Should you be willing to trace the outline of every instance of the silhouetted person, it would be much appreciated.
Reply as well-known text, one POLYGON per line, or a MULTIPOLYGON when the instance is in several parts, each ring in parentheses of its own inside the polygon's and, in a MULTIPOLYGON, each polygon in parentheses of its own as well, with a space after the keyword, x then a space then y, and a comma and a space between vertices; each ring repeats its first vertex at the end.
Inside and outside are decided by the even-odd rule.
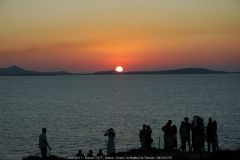
POLYGON ((198 126, 198 131, 199 135, 198 133, 199 138, 197 147, 197 151, 200 152, 204 151, 205 149, 205 132, 204 123, 204 119, 200 118, 199 117, 198 126))
POLYGON ((48 143, 46 135, 47 129, 46 128, 42 128, 42 132, 39 137, 39 147, 41 151, 41 155, 42 159, 46 159, 47 157, 47 149, 48 147, 50 151, 51 149, 51 148, 48 143))
POLYGON ((178 146, 177 139, 177 129, 176 125, 173 125, 172 128, 172 138, 173 144, 172 148, 173 150, 177 150, 178 146))
POLYGON ((89 150, 89 154, 88 152, 87 157, 93 157, 93 151, 91 150, 89 150))
POLYGON ((186 144, 188 135, 187 130, 185 123, 185 121, 184 123, 182 120, 181 125, 179 129, 180 134, 181 144, 180 150, 183 150, 181 151, 186 152, 186 144))
POLYGON ((189 118, 187 117, 184 118, 184 123, 186 130, 187 134, 186 137, 186 141, 188 145, 189 151, 190 153, 191 149, 191 147, 190 140, 191 142, 190 137, 190 131, 192 127, 190 123, 189 122, 189 118))
POLYGON ((97 155, 99 157, 103 157, 105 155, 103 154, 101 149, 99 149, 99 151, 97 155))
POLYGON ((218 141, 217 128, 217 123, 214 119, 212 126, 213 125, 214 138, 213 141, 213 151, 219 150, 218 141))
POLYGON ((139 133, 139 137, 141 145, 141 149, 145 149, 146 147, 146 128, 147 128, 146 124, 143 124, 143 128, 141 129, 139 133))
POLYGON ((194 116, 193 118, 192 125, 192 148, 193 152, 196 152, 197 140, 196 136, 197 134, 197 125, 196 118, 198 117, 194 116))
POLYGON ((149 125, 147 125, 146 134, 145 141, 146 139, 146 147, 147 149, 151 149, 151 145, 153 141, 152 136, 151 138, 152 130, 149 125))
POLYGON ((114 128, 112 128, 108 129, 105 133, 104 136, 108 136, 107 151, 108 156, 112 156, 115 155, 115 142, 114 144, 115 133, 113 129, 114 128))
POLYGON ((80 149, 76 155, 79 159, 85 159, 85 157, 82 153, 82 149, 81 151, 80 149))
POLYGON ((195 116, 193 117, 192 128, 192 143, 193 151, 196 152, 200 152, 204 151, 205 134, 204 121, 201 117, 197 116, 195 116))
POLYGON ((212 118, 209 118, 209 121, 206 128, 206 134, 208 146, 208 152, 210 152, 210 148, 212 145, 212 150, 214 150, 214 145, 213 147, 214 137, 215 139, 214 135, 215 137, 214 133, 215 135, 212 121, 212 118))
POLYGON ((205 132, 204 123, 204 119, 201 118, 200 121, 199 125, 200 137, 200 141, 198 149, 199 152, 205 151, 205 132))
POLYGON ((167 151, 171 150, 173 145, 173 137, 172 139, 173 135, 172 137, 173 134, 172 129, 172 125, 171 127, 172 122, 173 121, 169 120, 166 125, 163 126, 162 129, 164 133, 164 150, 167 151))

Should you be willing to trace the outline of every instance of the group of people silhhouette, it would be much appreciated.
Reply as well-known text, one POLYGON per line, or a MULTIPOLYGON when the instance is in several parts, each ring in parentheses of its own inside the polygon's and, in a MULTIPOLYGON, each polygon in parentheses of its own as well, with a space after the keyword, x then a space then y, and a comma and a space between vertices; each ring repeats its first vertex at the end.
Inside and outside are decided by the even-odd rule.
MULTIPOLYGON (((177 135, 177 126, 172 124, 172 120, 169 120, 162 128, 164 135, 164 150, 167 151, 178 150, 186 152, 186 147, 188 144, 188 150, 195 152, 201 152, 205 150, 205 140, 208 144, 208 152, 212 147, 212 151, 218 150, 217 122, 215 120, 213 121, 210 117, 208 123, 206 127, 204 125, 204 119, 198 116, 194 116, 192 123, 189 123, 189 118, 185 117, 181 124, 179 129, 181 144, 180 148, 178 148, 177 135)), ((148 126, 145 123, 139 133, 139 137, 141 145, 141 149, 147 150, 151 149, 153 141, 152 136, 152 130, 149 124, 148 126)), ((114 140, 116 135, 112 127, 105 132, 104 136, 108 136, 107 149, 107 156, 115 156, 115 145, 114 140)), ((41 153, 42 159, 47 159, 47 148, 51 149, 48 143, 46 135, 47 129, 43 128, 41 133, 39 137, 39 146, 41 153)), ((80 149, 76 156, 79 157, 85 157, 80 149)), ((89 150, 87 157, 93 157, 93 151, 89 150)), ((100 149, 98 154, 95 156, 104 156, 101 149, 100 149)))
POLYGON ((177 129, 176 125, 172 125, 172 121, 170 119, 162 128, 162 129, 164 133, 164 150, 168 151, 171 150, 177 149, 178 145, 177 147, 177 129))
MULTIPOLYGON (((82 154, 82 150, 79 150, 77 154, 76 155, 77 159, 85 159, 85 157, 83 153, 82 154)), ((100 159, 104 157, 104 155, 101 149, 99 149, 99 151, 96 155, 98 158, 99 156, 99 160, 100 159)), ((91 150, 90 149, 86 157, 94 157, 93 151, 91 150)))
MULTIPOLYGON (((46 128, 42 128, 42 132, 39 137, 39 148, 41 152, 41 157, 43 160, 48 159, 47 156, 47 150, 48 148, 50 153, 51 148, 48 143, 46 135, 47 130, 46 128)), ((108 136, 107 149, 107 155, 110 156, 114 156, 115 154, 115 142, 114 144, 115 133, 113 128, 109 128, 111 129, 107 129, 107 130, 104 135, 104 136, 108 136)), ((85 157, 81 150, 80 149, 76 155, 79 159, 85 159, 85 157)), ((99 151, 97 155, 95 156, 100 157, 104 157, 104 155, 101 149, 99 149, 99 151)), ((86 157, 94 157, 93 152, 92 150, 89 150, 89 152, 86 157)))
POLYGON ((152 130, 150 126, 151 125, 148 125, 144 124, 142 129, 140 131, 139 136, 142 150, 143 149, 150 149, 153 141, 151 134, 152 134, 152 130))
MULTIPOLYGON (((115 133, 113 128, 109 128, 109 130, 108 128, 104 134, 104 136, 108 136, 107 149, 107 156, 114 156, 115 154, 115 142, 114 144, 115 133)), ((85 159, 85 157, 81 150, 80 149, 76 155, 77 158, 81 159, 85 159)), ((97 156, 99 160, 100 159, 104 157, 105 156, 102 151, 102 149, 99 149, 99 151, 96 155, 96 158, 97 156)), ((95 157, 92 150, 89 150, 89 152, 86 157, 95 157)))
MULTIPOLYGON (((104 136, 108 136, 107 149, 107 156, 114 156, 115 154, 115 142, 114 144, 115 133, 113 128, 109 128, 109 130, 108 128, 104 134, 104 136)), ((105 156, 102 151, 102 149, 99 149, 99 151, 96 155, 96 157, 100 158, 100 159, 105 156)), ((79 150, 79 152, 75 155, 79 158, 82 159, 86 158, 85 157, 81 150, 79 150)), ((87 157, 94 157, 93 152, 92 150, 89 150, 89 154, 88 152, 87 157)))
MULTIPOLYGON (((188 144, 188 150, 190 151, 197 152, 201 152, 205 150, 205 140, 208 144, 208 151, 210 152, 211 147, 213 152, 214 151, 218 150, 218 143, 217 126, 217 122, 212 120, 210 117, 206 128, 204 125, 204 119, 198 116, 194 116, 193 119, 192 123, 189 123, 189 118, 185 117, 183 122, 182 120, 179 130, 180 135, 181 145, 179 149, 181 151, 186 152, 186 147, 188 144)), ((162 128, 162 129, 164 133, 164 150, 167 151, 177 150, 178 149, 177 140, 177 129, 176 125, 172 125, 172 121, 170 119, 162 128)))

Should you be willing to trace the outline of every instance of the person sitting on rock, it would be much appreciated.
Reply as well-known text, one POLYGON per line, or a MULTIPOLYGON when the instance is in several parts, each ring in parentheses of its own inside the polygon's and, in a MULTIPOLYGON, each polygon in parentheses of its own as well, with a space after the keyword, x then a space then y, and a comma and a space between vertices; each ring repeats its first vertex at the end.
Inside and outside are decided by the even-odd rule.
POLYGON ((78 157, 82 159, 85 157, 82 152, 82 150, 79 150, 77 154, 75 155, 78 157))
POLYGON ((89 150, 89 154, 88 152, 87 157, 93 157, 93 151, 91 150, 89 150))
POLYGON ((99 151, 97 155, 95 156, 102 157, 105 155, 102 153, 102 149, 99 149, 99 151))

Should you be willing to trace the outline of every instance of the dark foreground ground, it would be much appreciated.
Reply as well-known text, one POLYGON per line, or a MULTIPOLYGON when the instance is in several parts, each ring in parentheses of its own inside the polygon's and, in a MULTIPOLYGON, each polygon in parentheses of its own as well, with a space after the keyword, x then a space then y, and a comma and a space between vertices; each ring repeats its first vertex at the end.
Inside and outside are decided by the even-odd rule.
MULTIPOLYGON (((233 151, 227 150, 223 150, 212 153, 206 152, 199 153, 187 152, 181 152, 177 151, 171 152, 165 152, 161 150, 155 149, 153 149, 149 151, 144 151, 137 149, 133 149, 127 152, 118 152, 115 157, 85 157, 85 159, 107 159, 128 160, 132 160, 141 159, 146 160, 144 159, 151 160, 155 159, 158 160, 239 160, 240 158, 240 149, 238 150, 233 151)), ((64 157, 60 157, 52 155, 47 159, 50 160, 59 160, 78 159, 82 159, 77 157, 72 156, 64 157)), ((40 160, 42 159, 38 156, 27 156, 29 157, 24 157, 23 160, 40 160)))

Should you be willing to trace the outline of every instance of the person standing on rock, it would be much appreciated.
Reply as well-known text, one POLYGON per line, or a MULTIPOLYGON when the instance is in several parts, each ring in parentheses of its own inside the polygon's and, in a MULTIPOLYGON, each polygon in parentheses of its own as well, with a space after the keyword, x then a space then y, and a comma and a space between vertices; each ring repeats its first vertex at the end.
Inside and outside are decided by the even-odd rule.
POLYGON ((163 126, 162 129, 164 133, 164 150, 166 151, 170 151, 172 149, 173 143, 173 138, 172 134, 173 136, 172 127, 172 120, 169 120, 166 125, 163 126))
POLYGON ((39 149, 40 147, 41 155, 42 159, 46 159, 47 157, 47 149, 48 147, 50 151, 51 149, 51 148, 48 143, 46 135, 47 129, 46 128, 42 128, 42 132, 39 137, 39 149))
POLYGON ((146 149, 146 128, 147 128, 146 124, 143 124, 143 128, 141 129, 139 133, 139 137, 141 145, 141 149, 146 149))
POLYGON ((107 151, 108 156, 114 156, 115 154, 115 142, 114 144, 115 133, 113 129, 114 128, 112 128, 108 129, 105 133, 104 136, 108 136, 107 151))

